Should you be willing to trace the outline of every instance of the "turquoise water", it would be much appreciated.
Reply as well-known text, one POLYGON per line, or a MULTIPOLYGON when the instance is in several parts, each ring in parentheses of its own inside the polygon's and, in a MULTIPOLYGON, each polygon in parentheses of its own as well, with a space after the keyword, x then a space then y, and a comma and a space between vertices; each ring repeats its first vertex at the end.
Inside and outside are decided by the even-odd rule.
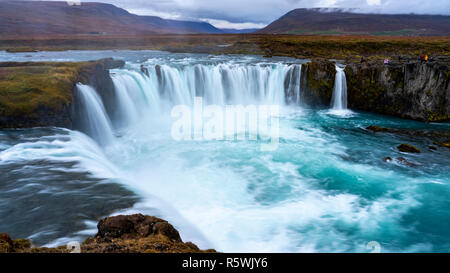
MULTIPOLYGON (((113 71, 115 84, 122 82, 119 100, 120 114, 114 117, 105 113, 114 131, 108 143, 97 140, 105 137, 101 127, 91 138, 80 132, 54 128, 0 131, 0 164, 2 181, 0 205, 1 229, 18 237, 30 237, 42 244, 55 245, 94 234, 97 218, 111 214, 138 212, 162 217, 174 224, 186 241, 191 240, 203 248, 212 248, 227 252, 370 252, 366 247, 369 242, 378 241, 383 252, 448 252, 450 245, 449 219, 450 149, 429 150, 430 140, 383 133, 373 133, 364 129, 369 125, 416 130, 450 130, 450 124, 428 124, 356 111, 334 112, 327 109, 309 109, 305 106, 281 104, 279 145, 277 150, 263 152, 258 141, 174 141, 170 134, 171 121, 168 110, 177 103, 187 103, 200 88, 189 80, 198 76, 195 67, 203 74, 203 82, 214 82, 214 76, 222 75, 212 91, 202 85, 204 95, 217 104, 223 99, 218 90, 238 102, 265 102, 283 93, 284 75, 301 62, 287 59, 263 59, 259 57, 239 56, 212 57, 201 55, 127 51, 123 52, 71 52, 72 58, 119 56, 128 61, 126 69, 113 71), (400 143, 409 143, 421 149, 421 154, 401 154, 396 148, 400 143), (396 161, 386 162, 381 159, 388 156, 394 158, 403 157, 416 165, 408 167, 396 161), (157 84, 155 65, 161 65, 166 85, 157 84), (150 77, 146 78, 138 71, 141 63, 150 69, 150 77), (245 87, 241 95, 226 79, 245 87), (256 79, 262 79, 260 84, 245 85, 256 79)), ((37 56, 23 58, 60 60, 59 53, 41 53, 42 57, 37 56)), ((1 53, 0 59, 9 57, 8 53, 1 53)))

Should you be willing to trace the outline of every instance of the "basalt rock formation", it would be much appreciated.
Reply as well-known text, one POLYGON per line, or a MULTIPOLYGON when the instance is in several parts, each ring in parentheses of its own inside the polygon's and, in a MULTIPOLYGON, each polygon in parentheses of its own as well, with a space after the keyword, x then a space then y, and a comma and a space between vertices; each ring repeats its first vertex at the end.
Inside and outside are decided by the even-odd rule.
POLYGON ((102 219, 98 224, 98 232, 95 237, 86 239, 84 243, 81 244, 79 249, 63 246, 55 248, 47 248, 33 247, 28 240, 13 240, 6 234, 0 234, 0 253, 67 253, 75 251, 83 253, 188 253, 215 252, 215 250, 201 250, 194 244, 190 242, 183 242, 177 230, 170 224, 166 221, 155 217, 138 214, 133 215, 121 215, 102 219))
POLYGON ((311 106, 329 106, 332 96, 336 71, 334 63, 326 60, 318 59, 303 65, 302 71, 301 82, 301 103, 311 106))
POLYGON ((368 111, 381 114, 385 114, 404 118, 430 122, 439 121, 444 121, 450 119, 450 67, 448 62, 432 62, 424 63, 418 62, 416 63, 402 64, 358 63, 354 63, 348 64, 345 70, 348 86, 348 104, 351 109, 368 111))
MULTIPOLYGON (((378 62, 352 62, 347 64, 346 68, 348 107, 355 110, 361 110, 375 113, 428 122, 438 122, 450 120, 450 66, 448 61, 436 61, 431 62, 397 63, 385 64, 378 62)), ((334 85, 335 67, 333 62, 325 60, 315 60, 303 66, 302 77, 302 102, 311 106, 326 106, 330 104, 334 85)))

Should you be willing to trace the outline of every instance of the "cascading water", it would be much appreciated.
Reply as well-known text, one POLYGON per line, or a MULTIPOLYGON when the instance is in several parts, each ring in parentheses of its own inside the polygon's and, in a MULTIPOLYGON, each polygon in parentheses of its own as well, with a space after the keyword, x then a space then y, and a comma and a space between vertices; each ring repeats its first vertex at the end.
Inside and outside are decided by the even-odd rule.
POLYGON ((290 76, 290 81, 287 90, 295 90, 293 101, 298 101, 300 93, 299 84, 300 75, 294 77, 293 73, 301 74, 301 65, 267 64, 246 65, 229 63, 207 65, 201 64, 185 66, 155 65, 149 68, 150 77, 150 81, 158 83, 158 89, 163 99, 170 104, 181 104, 192 105, 194 97, 198 96, 203 97, 207 104, 216 104, 220 105, 231 104, 261 104, 259 103, 284 105, 287 101, 286 92, 284 84, 285 79, 290 76))
MULTIPOLYGON (((103 103, 93 88, 87 86, 79 85, 86 107, 86 133, 97 140, 103 135, 111 135, 112 128, 125 128, 149 117, 161 117, 169 115, 173 106, 180 104, 191 106, 195 97, 201 96, 206 104, 215 104, 219 105, 238 104, 244 105, 253 104, 274 104, 282 106, 291 103, 300 104, 300 89, 301 65, 287 65, 283 63, 247 65, 228 63, 219 64, 202 64, 181 66, 159 65, 149 66, 149 76, 133 70, 112 70, 111 75, 115 88, 116 102, 117 108, 114 112, 114 116, 109 117, 104 110, 103 103)), ((110 138, 99 141, 105 144, 110 138)))
POLYGON ((101 99, 98 95, 95 89, 90 86, 81 84, 77 84, 77 88, 79 92, 80 96, 80 102, 84 111, 83 113, 80 113, 83 120, 82 123, 84 126, 83 130, 100 144, 105 145, 112 142, 113 136, 113 132, 109 118, 104 107, 103 103, 101 99))
POLYGON ((290 68, 288 74, 286 78, 288 84, 287 85, 285 84, 286 89, 288 96, 288 101, 292 103, 294 101, 296 105, 300 105, 301 101, 301 97, 300 90, 302 66, 300 65, 295 65, 290 68))
POLYGON ((347 85, 345 73, 343 68, 337 65, 336 66, 336 72, 334 89, 332 97, 332 105, 331 105, 333 110, 347 110, 347 85))
MULTIPOLYGON (((396 157, 395 145, 406 140, 393 134, 370 134, 360 128, 375 124, 379 126, 429 130, 441 130, 449 127, 444 124, 423 124, 364 113, 353 113, 351 119, 342 118, 341 111, 318 110, 289 106, 301 104, 301 62, 293 59, 268 59, 252 56, 214 56, 157 52, 117 51, 81 52, 71 51, 70 55, 76 60, 120 56, 127 61, 125 69, 111 70, 116 101, 107 99, 88 86, 78 85, 80 116, 83 131, 91 136, 65 129, 51 128, 38 128, 27 130, 0 130, 0 181, 0 219, 0 232, 11 232, 14 238, 31 238, 38 244, 62 245, 72 241, 81 241, 96 233, 96 220, 112 213, 128 214, 143 213, 167 219, 178 229, 184 241, 192 241, 204 249, 212 248, 226 252, 367 252, 367 242, 379 241, 383 252, 431 251, 448 252, 450 233, 447 220, 450 216, 448 203, 450 163, 445 149, 414 155, 400 155, 407 160, 418 164, 414 167, 379 160, 387 156, 396 157), (262 152, 258 141, 176 141, 171 136, 171 108, 178 104, 192 105, 195 96, 202 96, 207 104, 281 104, 279 124, 280 139, 277 151, 262 152), (140 65, 148 67, 149 75, 140 72, 140 65)), ((33 61, 60 59, 65 62, 68 54, 64 52, 30 53, 33 61)), ((336 99, 345 96, 345 74, 337 68, 336 99)), ((345 101, 337 100, 337 108, 345 110, 345 101)), ((421 146, 423 142, 410 139, 409 144, 421 146)))

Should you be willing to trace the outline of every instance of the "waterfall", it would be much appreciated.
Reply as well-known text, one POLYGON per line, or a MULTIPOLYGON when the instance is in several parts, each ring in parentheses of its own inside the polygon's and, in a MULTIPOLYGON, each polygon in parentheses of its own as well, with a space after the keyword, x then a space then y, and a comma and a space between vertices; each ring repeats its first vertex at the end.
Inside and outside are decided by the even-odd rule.
POLYGON ((295 65, 290 68, 288 75, 287 75, 285 84, 287 97, 288 102, 297 104, 298 106, 300 103, 300 90, 302 66, 300 65, 295 65))
POLYGON ((77 84, 77 88, 79 92, 80 96, 80 102, 82 105, 84 110, 81 114, 83 120, 82 123, 84 127, 83 129, 85 132, 99 143, 104 145, 110 143, 114 138, 112 129, 110 121, 103 104, 101 99, 97 93, 95 89, 90 86, 81 84, 77 84))
MULTIPOLYGON (((156 82, 159 93, 164 100, 171 104, 181 104, 192 105, 194 97, 201 96, 206 103, 222 105, 229 104, 275 104, 284 105, 288 100, 285 93, 285 80, 289 77, 293 83, 288 88, 294 90, 299 83, 300 76, 289 76, 293 73, 301 73, 301 65, 271 64, 245 64, 222 63, 209 65, 201 64, 182 66, 158 65, 148 68, 151 82, 156 82), (297 70, 292 68, 297 66, 297 70)), ((296 92, 300 93, 299 86, 296 92)))
POLYGON ((108 116, 101 99, 93 88, 85 85, 78 84, 84 107, 83 130, 93 138, 102 144, 106 143, 114 138, 113 129, 124 129, 148 117, 158 118, 170 115, 171 109, 177 104, 193 105, 194 98, 201 96, 206 104, 229 105, 245 105, 254 104, 275 105, 300 104, 300 90, 301 64, 290 65, 281 63, 266 64, 260 63, 255 64, 226 62, 213 64, 189 64, 185 65, 157 64, 148 67, 148 76, 140 71, 131 69, 112 69, 110 74, 113 82, 116 101, 114 110, 111 117, 108 116))
POLYGON ((336 65, 336 72, 334 89, 332 97, 332 105, 331 105, 333 110, 346 110, 347 108, 347 84, 344 69, 336 65))

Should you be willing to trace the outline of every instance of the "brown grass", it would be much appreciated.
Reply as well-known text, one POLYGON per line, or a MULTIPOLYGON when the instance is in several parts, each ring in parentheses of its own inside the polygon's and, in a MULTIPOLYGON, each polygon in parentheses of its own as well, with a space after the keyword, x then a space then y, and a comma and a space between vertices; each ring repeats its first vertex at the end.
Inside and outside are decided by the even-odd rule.
POLYGON ((240 35, 231 35, 150 35, 146 36, 124 35, 114 35, 110 36, 104 35, 62 35, 27 37, 6 37, 0 38, 0 50, 21 51, 25 48, 32 50, 94 50, 117 49, 128 49, 139 50, 146 49, 165 50, 175 52, 192 52, 218 54, 261 54, 287 56, 306 58, 324 57, 329 58, 346 58, 350 56, 357 57, 363 56, 380 58, 401 55, 415 56, 423 53, 436 56, 450 56, 450 37, 403 37, 381 36, 311 36, 289 35, 258 35, 254 34, 240 35), (217 47, 222 44, 233 44, 229 47, 217 47))

